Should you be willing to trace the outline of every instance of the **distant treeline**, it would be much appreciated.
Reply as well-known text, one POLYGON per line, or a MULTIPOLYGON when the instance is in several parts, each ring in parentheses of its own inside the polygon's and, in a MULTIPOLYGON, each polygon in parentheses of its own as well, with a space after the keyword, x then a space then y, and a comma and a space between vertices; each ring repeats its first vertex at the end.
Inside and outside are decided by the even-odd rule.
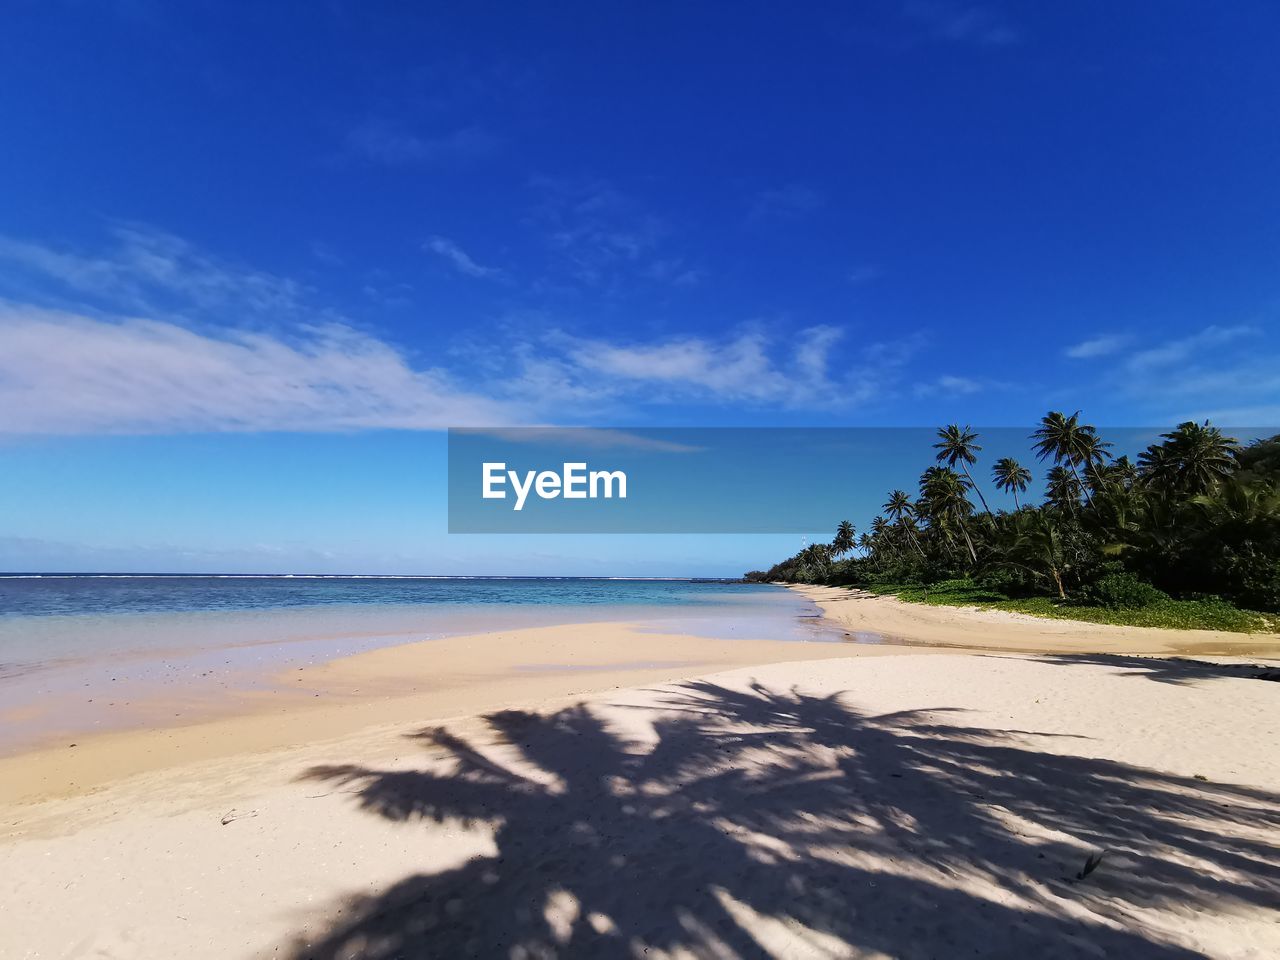
POLYGON ((1048 464, 1042 501, 1026 502, 1033 470, 1009 457, 979 468, 980 437, 967 427, 951 425, 938 430, 933 464, 921 474, 915 492, 890 490, 880 515, 860 535, 848 521, 840 523, 831 543, 815 543, 766 571, 751 571, 747 580, 848 585, 927 584, 964 578, 1007 597, 1051 596, 1059 601, 1136 607, 1168 597, 1194 599, 1220 598, 1244 609, 1280 611, 1280 435, 1244 446, 1209 423, 1184 422, 1141 453, 1135 463, 1127 456, 1113 457, 1097 429, 1074 416, 1051 411, 1030 437, 1039 462, 1048 464), (1013 496, 1015 510, 991 510, 982 491, 984 481, 1013 496))

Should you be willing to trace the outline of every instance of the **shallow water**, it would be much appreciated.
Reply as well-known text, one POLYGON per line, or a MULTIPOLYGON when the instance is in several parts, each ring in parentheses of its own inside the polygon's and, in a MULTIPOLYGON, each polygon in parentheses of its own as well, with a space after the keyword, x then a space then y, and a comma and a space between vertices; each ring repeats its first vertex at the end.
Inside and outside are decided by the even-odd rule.
MULTIPOLYGON (((810 601, 780 587, 719 581, 543 579, 264 578, 59 576, 0 579, 0 753, 30 740, 56 721, 60 729, 99 729, 124 706, 161 701, 172 704, 175 718, 187 715, 230 694, 269 688, 282 671, 401 643, 538 626, 608 621, 637 623, 641 631, 732 639, 846 641, 846 634, 823 621, 810 601)), ((636 662, 645 662, 643 644, 637 643, 636 662)))

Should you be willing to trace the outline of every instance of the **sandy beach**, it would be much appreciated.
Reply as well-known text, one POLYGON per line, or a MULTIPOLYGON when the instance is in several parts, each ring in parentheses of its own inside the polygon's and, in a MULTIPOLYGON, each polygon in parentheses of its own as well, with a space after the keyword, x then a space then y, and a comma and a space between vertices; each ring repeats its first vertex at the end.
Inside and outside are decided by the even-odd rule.
POLYGON ((852 632, 877 632, 910 645, 723 640, 643 632, 621 623, 544 627, 390 647, 337 661, 240 704, 235 714, 196 724, 117 732, 0 760, 0 957, 358 958, 493 956, 805 957, 1080 956, 1260 958, 1280 954, 1280 824, 1279 685, 1256 678, 1272 638, 1108 628, 928 607, 805 588, 828 616, 852 632))
POLYGON ((874 634, 891 641, 945 648, 1045 654, 1113 654, 1266 657, 1280 656, 1280 634, 1244 634, 1218 631, 1139 628, 1043 618, 1004 611, 910 603, 860 590, 837 587, 793 585, 789 589, 816 602, 826 617, 854 634, 874 634))

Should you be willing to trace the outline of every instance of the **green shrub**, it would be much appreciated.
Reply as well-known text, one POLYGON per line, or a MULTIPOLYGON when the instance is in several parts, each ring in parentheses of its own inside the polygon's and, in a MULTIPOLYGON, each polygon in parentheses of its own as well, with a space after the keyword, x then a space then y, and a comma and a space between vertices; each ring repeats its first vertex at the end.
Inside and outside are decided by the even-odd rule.
POLYGON ((1111 609, 1141 609, 1169 599, 1168 595, 1130 573, 1120 572, 1105 575, 1087 588, 1086 599, 1091 603, 1111 609))

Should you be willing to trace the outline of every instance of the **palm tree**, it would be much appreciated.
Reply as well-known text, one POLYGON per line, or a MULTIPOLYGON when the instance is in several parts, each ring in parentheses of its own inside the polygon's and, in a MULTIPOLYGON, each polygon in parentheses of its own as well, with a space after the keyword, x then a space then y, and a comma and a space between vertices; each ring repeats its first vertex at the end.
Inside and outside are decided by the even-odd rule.
POLYGON ((1206 493, 1233 472, 1237 464, 1235 455, 1239 445, 1237 439, 1226 437, 1206 420, 1204 424, 1187 421, 1162 436, 1163 444, 1150 446, 1139 458, 1144 476, 1157 488, 1191 497, 1206 493))
POLYGON ((889 493, 889 498, 882 508, 900 529, 906 533, 909 540, 923 557, 924 552, 915 533, 914 524, 910 523, 916 517, 916 506, 906 492, 901 490, 894 490, 889 493))
POLYGON ((972 505, 967 498, 968 483, 957 473, 949 468, 929 467, 920 480, 921 493, 927 505, 927 512, 931 516, 955 523, 965 542, 972 561, 977 563, 977 553, 963 518, 972 512, 972 505))
POLYGON ((939 463, 944 462, 953 469, 958 465, 968 481, 968 485, 976 492, 986 513, 990 516, 991 512, 983 495, 969 472, 968 466, 977 462, 976 454, 983 448, 976 443, 978 436, 968 425, 961 429, 956 423, 937 430, 939 441, 932 446, 938 451, 935 458, 939 463))
POLYGON ((1021 466, 1014 458, 1005 457, 998 460, 993 467, 993 478, 997 487, 1007 493, 1012 493, 1015 504, 1015 511, 1021 509, 1017 494, 1025 492, 1032 479, 1031 471, 1021 466))
POLYGON ((1046 500, 1052 505, 1061 509, 1073 511, 1078 509, 1082 491, 1087 495, 1087 491, 1076 474, 1064 466, 1059 465, 1051 468, 1047 474, 1046 500))
POLYGON ((837 557, 843 556, 853 550, 856 545, 855 527, 847 520, 839 522, 831 547, 832 553, 837 557))
POLYGON ((1190 501, 1201 513, 1208 527, 1220 532, 1228 528, 1246 528, 1266 523, 1280 528, 1280 487, 1261 481, 1235 477, 1216 486, 1210 493, 1197 495, 1190 501))
POLYGON ((1064 584, 1064 576, 1067 566, 1061 540, 1051 519, 1043 511, 1031 510, 1014 516, 1013 537, 997 564, 1021 568, 1037 576, 1048 578, 1053 584, 1060 600, 1067 599, 1064 584))
POLYGON ((831 548, 825 543, 814 543, 804 548, 798 556, 802 573, 805 579, 811 582, 825 580, 830 573, 831 555, 831 548))
POLYGON ((858 536, 858 546, 866 556, 873 557, 875 546, 875 538, 870 534, 865 532, 858 536))
POLYGON ((898 521, 904 516, 911 516, 914 512, 914 506, 908 494, 902 490, 894 490, 889 493, 889 498, 882 507, 891 520, 898 521))
POLYGON ((870 548, 874 556, 878 559, 882 548, 887 553, 897 554, 896 546, 892 543, 891 526, 884 516, 877 516, 871 521, 871 535, 864 534, 863 538, 869 539, 869 544, 864 546, 864 549, 870 548))
POLYGON ((1078 468, 1099 462, 1105 458, 1105 450, 1112 445, 1101 440, 1093 426, 1079 423, 1079 410, 1069 417, 1059 412, 1051 412, 1042 418, 1040 427, 1033 433, 1032 438, 1036 442, 1034 447, 1041 462, 1051 456, 1057 465, 1066 464, 1084 493, 1086 499, 1092 507, 1092 497, 1081 481, 1078 468))

